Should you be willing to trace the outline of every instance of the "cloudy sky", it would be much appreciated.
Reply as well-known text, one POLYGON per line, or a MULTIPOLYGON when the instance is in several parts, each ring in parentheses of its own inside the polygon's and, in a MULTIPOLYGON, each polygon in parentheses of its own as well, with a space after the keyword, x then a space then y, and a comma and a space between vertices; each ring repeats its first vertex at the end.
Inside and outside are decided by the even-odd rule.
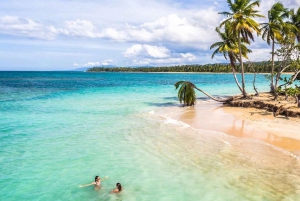
MULTIPOLYGON (((220 40, 214 28, 225 18, 217 13, 223 11, 228 11, 226 0, 102 0, 34 0, 26 1, 12 0, 2 1, 0 11, 0 70, 68 70, 82 67, 103 66, 165 66, 181 64, 200 64, 224 62, 224 58, 220 55, 211 60, 212 50, 209 49, 210 45, 220 40)), ((250 56, 251 61, 269 60, 270 47, 258 37, 249 47, 254 51, 250 56)), ((261 5, 258 9, 265 15, 272 5, 278 1, 272 0, 262 0, 261 5)), ((283 0, 283 4, 289 8, 299 8, 300 0, 283 0)), ((267 19, 259 19, 261 23, 267 19)))

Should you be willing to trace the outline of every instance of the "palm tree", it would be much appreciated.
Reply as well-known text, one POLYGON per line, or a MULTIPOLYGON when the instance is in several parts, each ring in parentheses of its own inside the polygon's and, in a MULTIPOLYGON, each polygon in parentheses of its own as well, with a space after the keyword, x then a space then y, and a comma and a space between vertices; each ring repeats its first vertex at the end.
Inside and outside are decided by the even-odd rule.
POLYGON ((274 61, 275 47, 275 43, 283 40, 283 31, 285 24, 284 19, 288 18, 289 17, 289 13, 288 9, 284 7, 281 3, 277 3, 276 2, 268 12, 268 16, 269 22, 267 23, 262 23, 262 29, 261 27, 262 33, 262 38, 267 41, 267 42, 269 46, 272 42, 272 53, 271 51, 272 56, 271 60, 272 64, 271 73, 271 92, 273 93, 275 92, 274 81, 274 68, 275 64, 274 61))
MULTIPOLYGON (((229 32, 230 30, 230 24, 228 21, 225 25, 225 29, 223 33, 221 32, 219 28, 216 28, 216 31, 222 40, 211 45, 210 49, 216 48, 212 55, 213 59, 215 55, 219 53, 222 53, 226 60, 229 58, 233 73, 235 81, 238 87, 243 94, 243 91, 240 85, 236 76, 236 62, 238 59, 238 51, 239 53, 238 45, 234 36, 234 35, 229 32)), ((243 42, 241 47, 242 51, 242 56, 248 59, 247 54, 248 53, 252 52, 249 48, 248 50, 246 46, 243 42)))
POLYGON ((218 13, 229 17, 220 24, 220 28, 228 22, 230 23, 231 27, 230 31, 233 35, 237 37, 238 41, 239 56, 238 58, 240 62, 241 67, 242 81, 242 89, 243 97, 247 97, 247 94, 245 88, 244 69, 242 57, 242 40, 246 42, 246 43, 250 43, 250 39, 254 42, 253 32, 260 33, 259 24, 252 18, 257 17, 265 17, 260 14, 259 15, 257 10, 254 10, 254 7, 260 5, 259 1, 250 2, 250 0, 233 0, 234 2, 227 0, 228 5, 231 12, 220 12, 218 13))
POLYGON ((178 96, 178 98, 181 104, 183 101, 183 105, 190 106, 191 106, 195 105, 196 101, 196 96, 195 89, 203 93, 210 98, 216 101, 221 102, 228 102, 234 99, 231 97, 227 99, 223 99, 221 100, 214 97, 208 94, 202 90, 198 88, 192 83, 188 81, 178 81, 178 82, 174 84, 176 91, 179 87, 178 96))
POLYGON ((183 101, 183 105, 189 106, 193 106, 196 102, 196 94, 194 89, 194 85, 192 83, 184 81, 178 81, 178 82, 174 84, 174 85, 177 91, 178 87, 179 89, 178 94, 178 98, 181 104, 183 101))
POLYGON ((291 23, 297 28, 296 35, 298 43, 300 43, 300 6, 297 11, 298 12, 293 11, 295 10, 293 9, 290 10, 291 18, 291 23))

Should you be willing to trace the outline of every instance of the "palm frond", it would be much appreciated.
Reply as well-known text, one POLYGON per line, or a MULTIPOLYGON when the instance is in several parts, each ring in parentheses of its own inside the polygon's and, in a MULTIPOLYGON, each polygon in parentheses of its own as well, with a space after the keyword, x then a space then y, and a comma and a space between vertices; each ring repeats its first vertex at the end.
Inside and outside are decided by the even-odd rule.
POLYGON ((179 87, 178 93, 178 97, 179 101, 185 105, 190 106, 194 105, 196 102, 196 94, 194 89, 195 87, 191 82, 185 81, 179 81, 173 85, 176 87, 177 90, 179 87))

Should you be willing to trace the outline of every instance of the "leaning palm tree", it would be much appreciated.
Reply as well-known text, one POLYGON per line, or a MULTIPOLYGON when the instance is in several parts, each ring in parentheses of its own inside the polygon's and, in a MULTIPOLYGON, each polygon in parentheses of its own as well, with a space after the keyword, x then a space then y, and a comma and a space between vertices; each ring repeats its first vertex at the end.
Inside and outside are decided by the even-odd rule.
POLYGON ((174 87, 175 85, 176 91, 179 87, 178 96, 178 98, 181 104, 182 102, 184 106, 193 106, 196 102, 196 94, 193 85, 189 82, 184 81, 180 81, 176 83, 175 83, 174 87))
POLYGON ((192 83, 188 81, 178 81, 178 82, 174 84, 176 91, 179 87, 178 96, 178 98, 181 104, 182 102, 184 106, 191 106, 195 105, 196 101, 196 96, 195 89, 203 93, 210 98, 216 101, 221 102, 228 102, 234 99, 231 97, 227 99, 218 99, 210 95, 202 90, 198 88, 192 83))
POLYGON ((269 22, 260 24, 262 25, 261 32, 262 30, 262 38, 267 41, 268 45, 272 44, 272 50, 271 54, 272 54, 271 60, 272 64, 271 73, 271 93, 275 93, 274 80, 274 72, 275 64, 274 60, 275 50, 275 43, 283 40, 283 34, 284 36, 283 30, 286 25, 284 21, 284 19, 288 18, 289 17, 289 13, 288 9, 283 6, 282 3, 277 3, 276 2, 268 12, 268 16, 269 22))
POLYGON ((253 32, 260 33, 259 25, 260 24, 253 19, 255 17, 265 17, 260 14, 259 15, 257 10, 254 10, 254 7, 260 5, 259 1, 252 2, 249 0, 233 0, 234 2, 227 0, 228 5, 231 12, 220 12, 218 13, 229 17, 223 21, 220 25, 220 27, 224 26, 228 21, 231 26, 230 32, 236 36, 238 41, 239 55, 238 59, 240 63, 241 67, 242 83, 242 89, 243 97, 247 97, 247 92, 246 94, 245 86, 244 69, 242 55, 242 41, 243 39, 246 43, 250 43, 250 39, 254 42, 253 32))
MULTIPOLYGON (((217 32, 222 41, 217 42, 211 45, 210 49, 216 48, 212 55, 212 60, 216 54, 223 54, 226 60, 229 58, 233 73, 235 81, 238 87, 243 94, 243 91, 240 85, 236 76, 236 63, 238 59, 238 55, 239 51, 238 45, 236 41, 236 39, 233 34, 229 32, 230 30, 230 24, 228 21, 225 25, 225 29, 222 33, 219 28, 216 28, 216 32, 217 32)), ((246 47, 245 43, 242 43, 241 46, 242 51, 242 55, 243 57, 248 59, 247 54, 248 53, 252 52, 251 50, 246 47)))

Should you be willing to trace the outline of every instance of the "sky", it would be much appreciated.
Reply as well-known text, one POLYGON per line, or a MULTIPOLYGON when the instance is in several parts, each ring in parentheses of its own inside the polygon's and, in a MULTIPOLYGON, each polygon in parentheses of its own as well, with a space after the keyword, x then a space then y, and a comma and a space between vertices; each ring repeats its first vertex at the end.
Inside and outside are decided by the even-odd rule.
MULTIPOLYGON (((212 51, 209 47, 215 42, 220 41, 215 29, 225 18, 217 12, 228 11, 227 1, 223 0, 104 0, 32 0, 28 1, 10 0, 0 0, 0 70, 39 70, 43 71, 54 70, 69 70, 86 67, 101 66, 163 66, 195 64, 222 63, 226 61, 222 55, 218 55, 211 59, 212 51)), ((253 51, 249 56, 250 61, 266 61, 270 59, 271 48, 260 37, 256 37, 249 47, 253 51)), ((267 12, 277 0, 261 0, 259 10, 267 17, 267 12)), ((285 7, 298 9, 300 5, 300 0, 281 0, 285 7)), ((258 22, 267 22, 267 18, 260 18, 258 22)))

